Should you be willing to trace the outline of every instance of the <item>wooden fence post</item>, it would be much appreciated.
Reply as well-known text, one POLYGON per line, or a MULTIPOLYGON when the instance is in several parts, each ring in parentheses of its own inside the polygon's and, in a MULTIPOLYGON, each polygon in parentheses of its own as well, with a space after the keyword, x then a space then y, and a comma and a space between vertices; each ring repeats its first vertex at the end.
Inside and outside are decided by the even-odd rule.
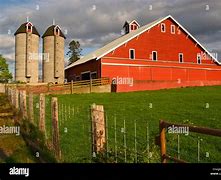
POLYGON ((104 111, 103 105, 99 105, 93 104, 91 106, 91 110, 92 128, 92 151, 96 153, 98 152, 102 152, 104 150, 105 146, 106 138, 106 134, 105 130, 106 130, 105 126, 104 111))
POLYGON ((70 86, 71 94, 73 94, 73 80, 71 80, 71 85, 70 83, 71 88, 70 86))
POLYGON ((45 96, 44 94, 40 94, 39 107, 39 111, 40 115, 39 120, 39 130, 45 134, 45 96))
POLYGON ((29 113, 29 118, 32 124, 34 121, 34 116, 33 103, 33 94, 31 93, 29 93, 29 104, 28 102, 29 106, 29 111, 28 115, 29 113))
POLYGON ((13 105, 15 109, 16 107, 16 103, 17 99, 15 98, 17 98, 17 94, 16 93, 17 89, 13 89, 13 105))
POLYGON ((23 117, 26 118, 27 116, 27 108, 26 95, 26 91, 23 91, 23 107, 24 113, 23 117))
POLYGON ((19 92, 16 88, 15 90, 15 108, 18 109, 19 107, 19 92))
POLYGON ((47 86, 48 89, 47 89, 49 93, 50 89, 50 83, 48 83, 47 86))
POLYGON ((10 103, 11 101, 11 88, 9 88, 8 91, 8 99, 10 103))
POLYGON ((162 163, 166 163, 167 162, 166 155, 166 127, 165 129, 163 121, 160 121, 160 129, 159 127, 160 131, 160 141, 161 153, 162 163))
POLYGON ((20 105, 23 119, 24 118, 28 117, 27 116, 27 112, 26 97, 26 92, 27 91, 24 90, 20 91, 19 95, 20 93, 20 105))
POLYGON ((10 98, 11 102, 10 102, 13 106, 13 88, 11 88, 11 100, 10 98))
POLYGON ((30 90, 30 85, 28 83, 25 87, 27 93, 29 94, 30 90))
POLYGON ((60 160, 61 158, 60 140, 59 136, 59 132, 58 115, 58 102, 57 97, 52 97, 51 103, 52 115, 52 141, 53 147, 55 154, 56 158, 60 160))
POLYGON ((19 90, 19 105, 21 113, 23 113, 23 106, 22 103, 23 105, 22 99, 23 101, 22 96, 22 90, 19 90))
POLYGON ((13 92, 13 105, 15 109, 16 107, 16 89, 14 89, 13 92))
POLYGON ((4 87, 4 94, 5 92, 7 96, 7 86, 5 82, 4 87))
POLYGON ((11 94, 11 103, 13 107, 14 105, 14 89, 10 90, 12 91, 11 94))
POLYGON ((92 91, 92 78, 90 78, 90 94, 92 91))

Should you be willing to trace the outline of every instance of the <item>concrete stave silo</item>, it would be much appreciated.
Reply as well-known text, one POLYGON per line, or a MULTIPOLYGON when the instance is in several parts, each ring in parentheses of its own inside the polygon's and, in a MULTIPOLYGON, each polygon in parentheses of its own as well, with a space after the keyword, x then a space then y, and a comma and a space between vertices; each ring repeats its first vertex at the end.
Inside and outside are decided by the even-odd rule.
POLYGON ((38 83, 38 64, 39 58, 38 60, 39 48, 39 38, 40 36, 38 32, 31 22, 27 22, 23 24, 22 24, 15 33, 15 80, 18 81, 29 83, 38 83))
POLYGON ((43 82, 51 83, 64 83, 64 41, 65 37, 61 30, 61 28, 57 25, 52 25, 47 29, 42 37, 43 39, 43 55, 47 58, 43 58, 43 73, 43 82))

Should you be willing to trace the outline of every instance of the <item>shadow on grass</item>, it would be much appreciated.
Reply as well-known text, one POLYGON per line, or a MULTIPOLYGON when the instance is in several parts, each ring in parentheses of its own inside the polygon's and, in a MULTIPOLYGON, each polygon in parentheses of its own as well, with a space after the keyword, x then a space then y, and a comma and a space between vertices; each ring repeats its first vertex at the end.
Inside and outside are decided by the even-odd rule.
POLYGON ((22 121, 21 128, 21 133, 24 140, 26 144, 30 149, 36 156, 37 161, 41 163, 54 163, 58 162, 55 158, 53 152, 52 154, 52 150, 47 147, 45 138, 42 132, 39 131, 38 128, 31 123, 26 119, 22 121))

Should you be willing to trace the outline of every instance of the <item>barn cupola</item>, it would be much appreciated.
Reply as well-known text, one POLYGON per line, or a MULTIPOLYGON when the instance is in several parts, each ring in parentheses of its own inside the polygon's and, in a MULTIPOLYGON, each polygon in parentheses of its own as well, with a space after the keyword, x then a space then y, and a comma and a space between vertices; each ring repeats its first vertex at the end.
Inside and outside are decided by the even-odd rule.
POLYGON ((134 20, 130 22, 128 21, 126 21, 123 27, 124 29, 125 34, 127 34, 133 31, 138 29, 140 26, 136 20, 134 20))

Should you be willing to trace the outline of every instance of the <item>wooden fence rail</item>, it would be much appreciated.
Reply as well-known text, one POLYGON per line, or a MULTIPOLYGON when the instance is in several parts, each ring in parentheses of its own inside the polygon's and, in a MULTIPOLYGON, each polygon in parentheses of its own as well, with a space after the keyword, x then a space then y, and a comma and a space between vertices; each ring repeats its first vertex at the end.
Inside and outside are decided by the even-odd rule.
MULTIPOLYGON (((96 86, 105 85, 110 84, 110 82, 109 78, 104 78, 106 77, 98 79, 85 80, 79 81, 75 81, 68 83, 64 84, 64 86, 68 86, 72 85, 74 89, 75 88, 76 88, 84 86, 91 86, 89 85, 96 86)), ((60 85, 56 85, 54 86, 58 86, 60 85)))
POLYGON ((166 149, 166 131, 169 126, 184 127, 188 127, 190 132, 192 132, 209 135, 214 136, 221 137, 221 130, 219 129, 215 129, 203 127, 201 127, 185 124, 180 124, 172 123, 165 121, 161 120, 159 126, 160 131, 159 140, 160 141, 159 143, 161 150, 161 157, 162 163, 166 163, 168 159, 169 160, 173 160, 174 162, 185 163, 186 161, 173 157, 167 154, 166 149))
POLYGON ((92 92, 92 87, 99 86, 109 85, 110 83, 110 79, 106 77, 101 77, 103 78, 86 80, 78 81, 72 81, 68 83, 61 84, 45 83, 40 83, 35 85, 25 84, 9 84, 5 85, 6 92, 9 96, 10 99, 11 97, 11 89, 24 90, 28 93, 27 94, 31 93, 35 94, 46 93, 56 92, 60 94, 60 93, 64 92, 66 95, 68 91, 69 92, 72 94, 74 91, 74 89, 89 87, 90 87, 90 92, 92 92))

